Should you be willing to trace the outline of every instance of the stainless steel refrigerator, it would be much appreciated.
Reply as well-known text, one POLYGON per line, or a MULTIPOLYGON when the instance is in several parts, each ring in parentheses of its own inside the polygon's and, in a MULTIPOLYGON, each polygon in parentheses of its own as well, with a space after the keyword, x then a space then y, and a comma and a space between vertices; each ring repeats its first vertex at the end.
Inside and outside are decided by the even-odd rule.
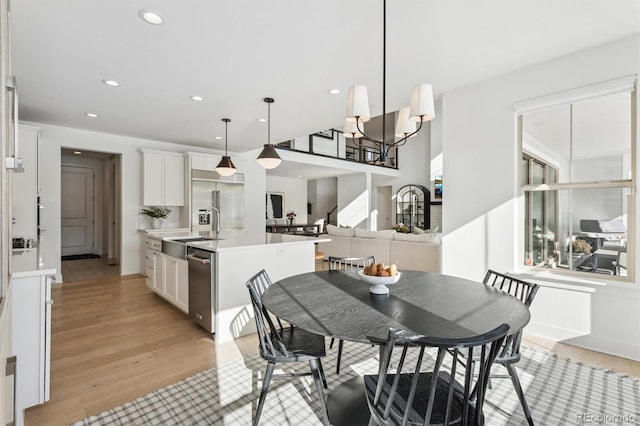
POLYGON ((220 213, 220 230, 233 229, 244 229, 244 176, 241 172, 225 178, 214 171, 192 170, 191 189, 192 205, 192 231, 207 231, 216 230, 218 217, 211 207, 217 208, 220 213))

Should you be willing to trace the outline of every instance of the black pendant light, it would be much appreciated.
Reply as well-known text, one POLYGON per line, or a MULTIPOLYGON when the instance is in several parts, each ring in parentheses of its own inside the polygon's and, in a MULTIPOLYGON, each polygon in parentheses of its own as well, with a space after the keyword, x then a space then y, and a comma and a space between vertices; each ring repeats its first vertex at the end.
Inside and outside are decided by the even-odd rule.
POLYGON ((225 122, 225 154, 222 158, 214 170, 222 176, 231 176, 236 172, 236 168, 231 159, 228 155, 227 151, 228 137, 228 124, 231 120, 227 118, 223 118, 222 121, 225 122))
POLYGON ((264 102, 268 104, 268 143, 264 145, 263 150, 257 158, 257 163, 262 167, 266 169, 272 169, 276 167, 280 164, 282 160, 273 146, 270 142, 270 105, 275 102, 273 98, 263 98, 264 102))

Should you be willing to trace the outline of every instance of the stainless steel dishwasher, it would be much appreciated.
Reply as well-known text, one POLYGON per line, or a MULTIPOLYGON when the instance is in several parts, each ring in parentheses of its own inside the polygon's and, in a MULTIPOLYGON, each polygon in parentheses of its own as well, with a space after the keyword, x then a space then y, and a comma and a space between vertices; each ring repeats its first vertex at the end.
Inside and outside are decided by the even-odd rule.
POLYGON ((213 334, 215 331, 215 313, 216 291, 216 281, 215 277, 216 267, 216 253, 188 246, 187 249, 187 254, 189 278, 189 315, 192 320, 213 334))

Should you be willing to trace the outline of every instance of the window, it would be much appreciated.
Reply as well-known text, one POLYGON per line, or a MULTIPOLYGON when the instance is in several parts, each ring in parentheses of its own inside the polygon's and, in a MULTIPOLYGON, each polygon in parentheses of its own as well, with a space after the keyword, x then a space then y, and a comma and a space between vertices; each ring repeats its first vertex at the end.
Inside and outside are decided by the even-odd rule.
POLYGON ((635 257, 626 255, 635 248, 635 223, 629 220, 629 213, 635 205, 635 162, 632 156, 635 151, 635 78, 625 78, 516 104, 521 155, 520 185, 524 203, 523 264, 529 267, 550 268, 589 274, 617 275, 633 281, 633 266, 626 263, 635 257))

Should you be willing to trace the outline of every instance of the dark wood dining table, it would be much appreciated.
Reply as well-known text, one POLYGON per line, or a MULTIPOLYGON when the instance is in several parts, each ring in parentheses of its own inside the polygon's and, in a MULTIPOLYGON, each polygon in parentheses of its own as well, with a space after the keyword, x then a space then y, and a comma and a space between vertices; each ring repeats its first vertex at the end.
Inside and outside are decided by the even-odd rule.
MULTIPOLYGON (((502 291, 475 281, 437 273, 416 271, 402 271, 402 276, 396 284, 388 285, 389 294, 377 295, 369 293, 369 284, 359 279, 357 270, 353 270, 321 271, 296 275, 273 283, 263 294, 263 305, 274 314, 292 324, 321 335, 349 341, 368 343, 370 339, 386 341, 389 328, 399 328, 427 336, 449 338, 462 338, 482 334, 506 322, 510 328, 508 335, 523 329, 530 319, 529 310, 516 298, 502 291)), ((342 415, 340 406, 352 410, 367 404, 355 390, 362 389, 362 381, 352 380, 333 390, 329 395, 328 405, 331 420, 342 415), (348 401, 353 396, 356 400, 348 401)))

